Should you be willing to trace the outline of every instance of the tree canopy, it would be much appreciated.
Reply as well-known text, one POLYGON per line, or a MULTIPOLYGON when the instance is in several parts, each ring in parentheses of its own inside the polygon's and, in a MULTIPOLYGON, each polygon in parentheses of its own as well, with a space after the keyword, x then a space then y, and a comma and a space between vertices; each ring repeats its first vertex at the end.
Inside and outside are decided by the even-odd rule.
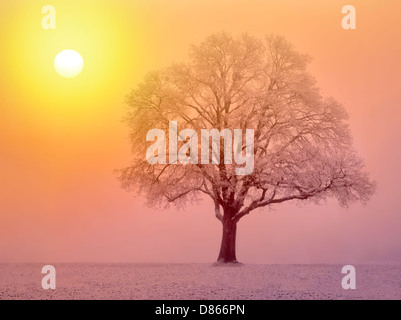
POLYGON ((374 185, 363 170, 363 162, 353 149, 347 114, 343 106, 333 99, 322 97, 314 79, 305 71, 311 57, 297 52, 285 38, 272 35, 260 40, 245 34, 237 39, 224 32, 209 36, 204 42, 190 48, 190 62, 173 65, 165 69, 149 73, 141 84, 127 97, 128 113, 126 120, 129 127, 133 156, 132 164, 121 171, 120 179, 125 189, 138 191, 147 197, 149 206, 165 203, 183 204, 189 200, 196 200, 202 194, 211 198, 215 205, 216 218, 222 220, 224 210, 229 209, 236 221, 258 208, 291 200, 311 200, 317 202, 328 197, 335 197, 342 206, 357 201, 366 202, 374 191, 374 185), (168 125, 171 120, 177 121, 179 128, 206 129, 254 129, 255 135, 254 148, 255 166, 251 175, 239 176, 234 173, 235 164, 189 164, 183 165, 161 164, 150 165, 145 158, 146 150, 149 144, 146 140, 146 132, 152 128, 159 128, 168 132, 168 125))

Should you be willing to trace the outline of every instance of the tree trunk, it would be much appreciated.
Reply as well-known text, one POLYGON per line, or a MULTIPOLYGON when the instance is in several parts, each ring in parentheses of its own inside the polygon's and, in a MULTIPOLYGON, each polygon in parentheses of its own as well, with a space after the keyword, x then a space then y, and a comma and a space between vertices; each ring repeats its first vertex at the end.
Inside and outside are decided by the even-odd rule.
POLYGON ((237 223, 232 221, 230 217, 224 216, 222 221, 223 231, 221 246, 219 255, 218 260, 219 262, 230 263, 237 263, 236 254, 236 239, 237 223))

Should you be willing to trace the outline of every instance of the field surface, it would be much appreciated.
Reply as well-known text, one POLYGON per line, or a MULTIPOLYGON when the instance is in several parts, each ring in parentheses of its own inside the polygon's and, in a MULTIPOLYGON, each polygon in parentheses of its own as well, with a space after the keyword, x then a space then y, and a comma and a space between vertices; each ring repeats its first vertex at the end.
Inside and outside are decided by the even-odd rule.
POLYGON ((341 281, 344 276, 341 272, 342 265, 235 265, 231 266, 207 264, 55 264, 56 272, 56 290, 43 290, 41 284, 43 276, 41 269, 44 264, 0 264, 0 299, 104 299, 153 299, 157 300, 172 299, 203 299, 207 300, 222 299, 381 299, 401 299, 401 265, 356 265, 356 290, 344 290, 341 285, 341 281))

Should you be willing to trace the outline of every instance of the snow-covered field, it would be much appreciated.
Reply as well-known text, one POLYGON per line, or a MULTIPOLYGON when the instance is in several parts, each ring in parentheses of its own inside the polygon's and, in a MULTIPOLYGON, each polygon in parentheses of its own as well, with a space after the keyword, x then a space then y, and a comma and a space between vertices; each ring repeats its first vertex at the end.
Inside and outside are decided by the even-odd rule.
POLYGON ((218 266, 210 264, 55 264, 57 284, 56 290, 43 290, 41 286, 42 277, 40 264, 0 264, 0 299, 157 299, 290 299, 401 299, 401 265, 356 265, 356 290, 344 290, 341 285, 342 274, 340 265, 250 265, 218 266))

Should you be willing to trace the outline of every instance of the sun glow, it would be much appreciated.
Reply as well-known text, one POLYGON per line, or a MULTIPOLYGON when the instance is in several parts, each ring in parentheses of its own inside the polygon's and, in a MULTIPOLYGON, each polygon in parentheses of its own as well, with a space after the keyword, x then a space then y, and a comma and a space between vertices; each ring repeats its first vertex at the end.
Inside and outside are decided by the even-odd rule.
POLYGON ((127 13, 120 1, 112 2, 105 2, 93 0, 80 1, 74 0, 67 1, 57 0, 51 1, 56 10, 57 25, 55 30, 45 30, 42 26, 42 5, 28 0, 1 0, 0 21, 0 42, 8 44, 0 52, 0 97, 6 94, 19 106, 15 111, 37 123, 41 123, 42 129, 49 127, 53 130, 66 130, 79 122, 86 125, 86 130, 95 126, 115 114, 115 109, 109 106, 126 94, 127 89, 141 77, 148 68, 143 62, 146 58, 144 49, 147 41, 139 30, 143 20, 134 13, 127 13), (83 59, 83 69, 78 74, 80 64, 78 58, 70 69, 68 57, 59 65, 55 58, 65 50, 75 50, 83 59), (78 73, 72 78, 67 78, 75 73, 78 73), (9 9, 3 10, 5 4, 9 9))
POLYGON ((57 55, 54 62, 55 68, 58 74, 66 78, 73 78, 79 75, 83 69, 84 63, 83 59, 79 53, 73 50, 64 50, 57 55))

